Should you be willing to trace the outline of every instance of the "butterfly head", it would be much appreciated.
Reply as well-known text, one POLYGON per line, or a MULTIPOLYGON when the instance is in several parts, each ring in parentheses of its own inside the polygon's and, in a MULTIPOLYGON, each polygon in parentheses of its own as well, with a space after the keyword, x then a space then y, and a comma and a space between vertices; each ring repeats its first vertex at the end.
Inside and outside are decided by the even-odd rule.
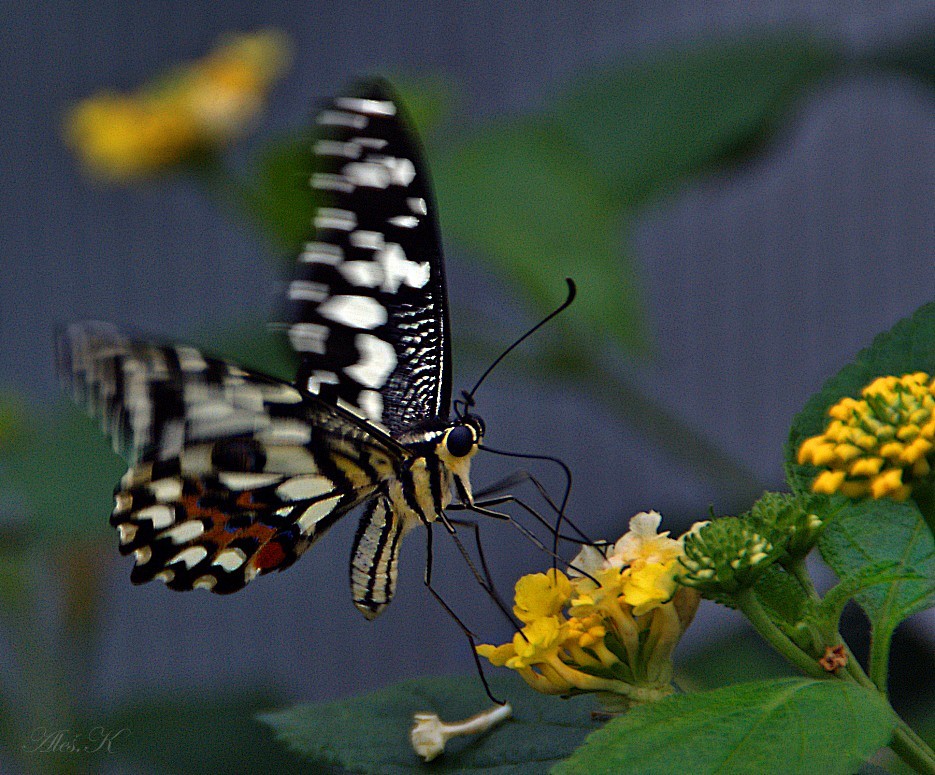
POLYGON ((479 416, 465 413, 447 430, 442 438, 442 443, 448 456, 455 458, 467 458, 475 454, 482 439, 485 431, 485 426, 483 421, 479 416))

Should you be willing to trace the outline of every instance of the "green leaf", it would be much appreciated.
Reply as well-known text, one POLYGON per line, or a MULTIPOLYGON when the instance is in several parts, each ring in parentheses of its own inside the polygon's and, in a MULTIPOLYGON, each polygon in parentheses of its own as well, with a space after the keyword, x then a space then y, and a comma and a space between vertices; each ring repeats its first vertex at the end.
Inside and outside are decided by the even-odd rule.
POLYGON ((893 725, 891 711, 885 701, 876 693, 846 682, 785 679, 736 685, 705 693, 672 696, 656 704, 636 708, 591 734, 576 754, 552 770, 558 775, 613 773, 619 775, 630 773, 680 774, 775 772, 779 761, 784 775, 804 774, 849 775, 868 757, 888 742, 893 725))
POLYGON ((805 617, 809 602, 808 597, 798 582, 787 572, 776 564, 766 569, 753 586, 753 590, 773 621, 780 622, 793 626, 805 617))
POLYGON ((280 699, 268 692, 253 691, 209 696, 180 694, 153 697, 118 710, 103 723, 98 716, 93 724, 112 732, 126 731, 113 741, 111 755, 102 752, 101 759, 108 760, 115 756, 143 763, 154 770, 182 775, 208 773, 219 775, 264 775, 268 773, 311 773, 330 772, 304 763, 276 742, 272 732, 255 719, 256 714, 275 704, 280 699))
POLYGON ((842 369, 825 383, 821 390, 810 398, 803 409, 794 418, 785 452, 787 481, 795 492, 808 492, 817 470, 814 466, 797 464, 796 456, 798 448, 805 439, 823 432, 828 422, 827 410, 845 396, 859 397, 862 389, 878 376, 899 375, 919 371, 935 374, 935 303, 930 303, 918 309, 913 315, 898 322, 888 331, 877 336, 871 345, 858 353, 854 361, 842 369))
POLYGON ((580 341, 593 342, 598 335, 609 336, 631 351, 645 351, 647 347, 642 302, 632 263, 623 246, 619 204, 604 181, 558 127, 540 119, 496 124, 452 150, 433 159, 442 225, 445 233, 463 244, 481 251, 500 273, 514 282, 541 311, 551 310, 563 296, 562 278, 572 276, 579 285, 578 298, 567 319, 583 321, 588 337, 580 341))
POLYGON ((838 54, 827 45, 811 40, 786 37, 714 43, 701 47, 683 49, 655 61, 607 71, 592 76, 561 100, 551 115, 577 146, 591 159, 607 185, 630 209, 671 189, 682 178, 698 174, 750 150, 768 137, 804 90, 838 63, 838 54))
POLYGON ((410 747, 409 736, 414 711, 436 711, 444 721, 457 721, 471 716, 491 704, 474 677, 424 678, 397 684, 367 695, 322 705, 305 705, 260 716, 289 746, 313 761, 340 766, 351 772, 392 774, 422 772, 523 774, 547 772, 550 765, 569 755, 596 725, 589 716, 594 703, 588 696, 567 700, 536 694, 515 676, 497 675, 490 680, 495 695, 512 703, 515 717, 486 735, 455 738, 449 742, 444 755, 425 766, 410 747))
POLYGON ((917 507, 912 502, 898 503, 887 500, 863 500, 846 505, 828 525, 819 542, 819 548, 824 559, 842 579, 862 573, 883 563, 892 563, 891 571, 898 579, 874 585, 857 593, 854 597, 867 614, 876 629, 881 626, 891 631, 902 620, 935 604, 935 542, 917 507))
POLYGON ((816 613, 819 619, 836 629, 844 608, 850 600, 862 591, 878 585, 888 585, 904 581, 926 581, 923 577, 912 574, 908 575, 895 571, 897 563, 892 560, 865 566, 855 573, 848 576, 826 592, 817 608, 816 613))
POLYGON ((127 466, 113 451, 108 440, 97 427, 96 423, 71 406, 60 406, 42 414, 35 412, 26 420, 20 442, 0 456, 0 490, 15 492, 25 508, 29 531, 38 535, 42 540, 58 543, 84 538, 93 539, 109 531, 108 517, 113 507, 112 490, 127 466))

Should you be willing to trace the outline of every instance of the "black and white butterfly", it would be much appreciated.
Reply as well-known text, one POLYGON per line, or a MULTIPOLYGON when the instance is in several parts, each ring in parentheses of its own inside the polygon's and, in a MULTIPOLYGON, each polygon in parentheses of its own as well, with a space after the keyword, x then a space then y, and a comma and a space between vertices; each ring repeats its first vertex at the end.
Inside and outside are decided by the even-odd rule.
POLYGON ((317 116, 314 235, 299 255, 294 278, 288 287, 289 339, 302 361, 294 385, 256 373, 182 345, 163 346, 127 338, 110 326, 94 322, 71 326, 59 342, 60 369, 78 401, 96 414, 131 467, 119 483, 111 523, 119 530, 120 551, 136 560, 130 579, 137 584, 159 578, 175 591, 202 588, 225 594, 239 590, 257 575, 287 568, 342 515, 365 504, 353 547, 350 572, 353 602, 368 619, 377 616, 393 598, 401 537, 413 527, 442 519, 455 491, 462 505, 473 504, 468 468, 484 435, 484 423, 466 407, 450 420, 451 392, 449 326, 443 261, 434 204, 424 164, 397 99, 382 81, 367 81, 331 104, 317 116))

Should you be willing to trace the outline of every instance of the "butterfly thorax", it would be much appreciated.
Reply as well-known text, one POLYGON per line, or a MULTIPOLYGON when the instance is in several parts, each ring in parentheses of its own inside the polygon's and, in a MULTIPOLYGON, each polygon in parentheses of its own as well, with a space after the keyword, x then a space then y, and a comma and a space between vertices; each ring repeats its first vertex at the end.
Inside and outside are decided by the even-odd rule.
POLYGON ((453 489, 462 502, 471 503, 473 499, 469 477, 471 460, 476 453, 483 434, 483 423, 478 416, 468 415, 453 421, 436 421, 403 434, 398 441, 412 453, 399 477, 390 483, 389 495, 397 512, 410 524, 433 522, 451 502, 453 489))

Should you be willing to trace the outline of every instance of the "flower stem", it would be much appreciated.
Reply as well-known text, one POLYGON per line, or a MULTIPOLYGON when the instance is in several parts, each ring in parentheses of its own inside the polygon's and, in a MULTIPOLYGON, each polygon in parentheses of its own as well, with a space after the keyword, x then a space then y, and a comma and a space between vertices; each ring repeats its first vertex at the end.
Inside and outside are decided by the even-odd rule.
POLYGON ((804 652, 789 639, 772 621, 767 614, 751 589, 747 588, 736 593, 733 598, 741 611, 745 614, 759 634, 783 656, 806 674, 816 679, 827 679, 831 676, 818 665, 817 661, 804 652))
POLYGON ((896 716, 897 722, 889 747, 907 764, 923 775, 935 775, 935 753, 926 744, 900 717, 896 716))

